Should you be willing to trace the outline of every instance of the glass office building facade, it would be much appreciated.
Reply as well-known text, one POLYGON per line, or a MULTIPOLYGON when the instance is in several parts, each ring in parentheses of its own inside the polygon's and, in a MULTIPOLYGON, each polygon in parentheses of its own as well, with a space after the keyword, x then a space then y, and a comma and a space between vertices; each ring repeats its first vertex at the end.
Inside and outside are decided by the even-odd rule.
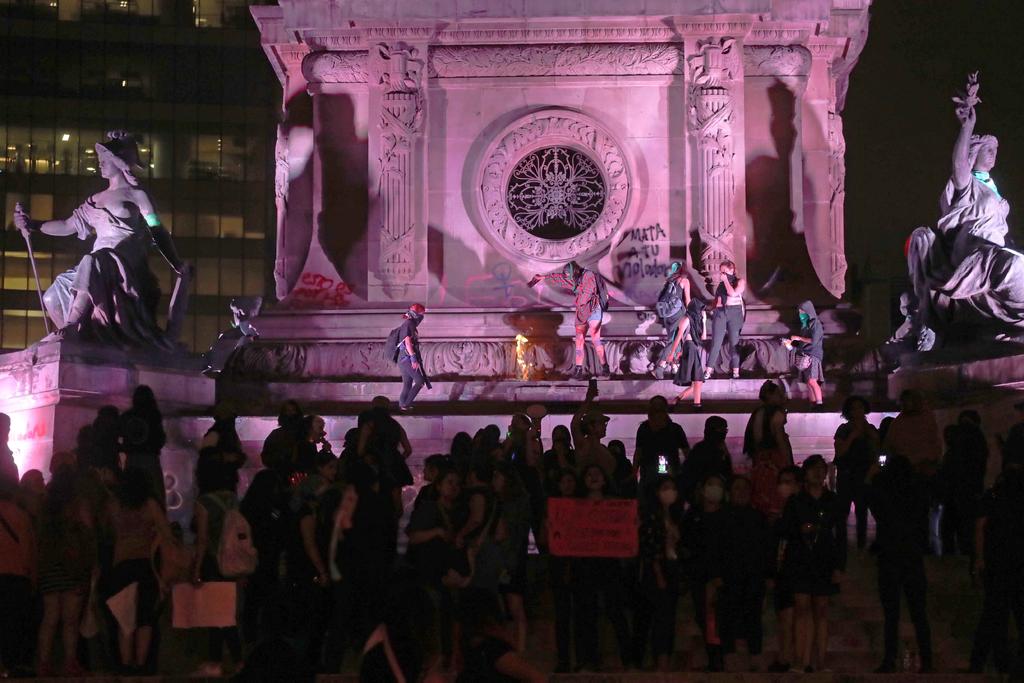
MULTIPOLYGON (((3 46, 0 50, 0 187, 6 228, 0 236, 0 346, 4 350, 22 349, 44 335, 44 325, 26 247, 19 233, 11 229, 14 204, 22 201, 35 219, 64 218, 91 194, 104 187, 93 147, 109 129, 125 129, 137 135, 145 172, 139 179, 153 200, 162 221, 172 232, 179 252, 196 267, 190 309, 182 341, 195 350, 204 350, 230 322, 227 303, 233 296, 265 294, 274 256, 273 147, 280 88, 259 45, 259 34, 241 0, 0 0, 3 46)), ((32 241, 42 287, 81 258, 91 242, 39 236, 32 241)), ((173 285, 171 271, 155 249, 150 262, 163 290, 162 317, 173 285)))

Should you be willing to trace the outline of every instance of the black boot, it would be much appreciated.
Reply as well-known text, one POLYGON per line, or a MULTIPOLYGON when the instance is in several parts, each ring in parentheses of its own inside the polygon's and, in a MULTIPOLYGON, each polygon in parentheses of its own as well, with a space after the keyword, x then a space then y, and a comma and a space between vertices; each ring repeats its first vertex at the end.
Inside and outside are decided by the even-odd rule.
POLYGON ((601 367, 600 376, 607 378, 611 376, 611 372, 609 364, 606 361, 601 367))
POLYGON ((575 365, 570 375, 570 379, 579 380, 586 379, 586 374, 582 365, 575 365))

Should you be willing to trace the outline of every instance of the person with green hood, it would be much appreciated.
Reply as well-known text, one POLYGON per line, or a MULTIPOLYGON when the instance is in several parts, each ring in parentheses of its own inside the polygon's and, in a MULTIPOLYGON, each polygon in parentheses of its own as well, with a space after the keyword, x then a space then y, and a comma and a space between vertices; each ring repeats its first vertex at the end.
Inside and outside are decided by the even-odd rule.
POLYGON ((796 364, 799 374, 799 379, 807 384, 808 390, 808 398, 817 406, 822 405, 823 399, 821 384, 824 380, 823 371, 823 348, 824 332, 822 324, 817 315, 813 303, 808 300, 801 303, 798 308, 801 325, 800 334, 789 337, 789 342, 798 344, 796 364))
POLYGON ((673 355, 670 351, 677 346, 682 333, 682 323, 686 313, 686 308, 691 301, 689 280, 681 262, 675 260, 669 267, 666 280, 658 296, 655 306, 655 311, 666 332, 665 345, 658 355, 653 372, 656 379, 664 379, 666 367, 670 364, 673 355))
POLYGON ((575 294, 575 347, 574 366, 571 377, 575 379, 582 379, 585 375, 583 364, 585 356, 584 349, 585 335, 589 334, 601 368, 600 372, 601 376, 607 377, 611 374, 601 336, 601 329, 604 313, 608 306, 608 296, 606 286, 600 274, 571 261, 564 266, 562 271, 545 275, 536 275, 529 281, 528 286, 532 287, 544 280, 548 280, 575 294))

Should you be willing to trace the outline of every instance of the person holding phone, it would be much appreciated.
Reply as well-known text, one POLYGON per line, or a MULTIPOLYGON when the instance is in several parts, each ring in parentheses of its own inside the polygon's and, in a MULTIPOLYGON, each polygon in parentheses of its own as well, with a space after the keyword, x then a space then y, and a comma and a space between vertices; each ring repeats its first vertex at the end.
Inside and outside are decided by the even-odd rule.
POLYGON ((670 418, 668 401, 663 396, 654 396, 648 402, 647 419, 639 425, 636 434, 636 448, 633 459, 634 470, 639 476, 639 487, 641 503, 647 505, 654 493, 654 487, 660 476, 667 475, 673 477, 679 476, 682 459, 689 451, 689 443, 684 429, 670 418))

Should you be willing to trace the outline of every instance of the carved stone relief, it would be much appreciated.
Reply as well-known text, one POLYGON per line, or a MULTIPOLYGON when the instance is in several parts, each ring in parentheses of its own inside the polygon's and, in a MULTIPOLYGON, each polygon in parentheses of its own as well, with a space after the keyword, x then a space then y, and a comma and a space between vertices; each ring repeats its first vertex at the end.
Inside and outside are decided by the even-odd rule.
POLYGON ((431 49, 428 67, 430 77, 453 78, 493 76, 509 77, 567 75, 640 75, 681 74, 684 66, 681 45, 660 43, 643 43, 639 44, 566 44, 489 46, 442 46, 431 49))
POLYGON ((497 136, 486 151, 477 175, 476 198, 483 229, 487 237, 513 255, 551 262, 561 262, 579 257, 607 243, 620 225, 628 203, 630 191, 630 176, 624 152, 607 129, 591 118, 578 112, 558 109, 540 111, 519 119, 497 136), (519 163, 540 149, 558 147, 576 151, 589 160, 602 178, 605 190, 603 206, 597 218, 589 222, 590 227, 570 238, 556 240, 544 238, 532 233, 517 222, 510 211, 508 198, 509 180, 519 163))
POLYGON ((845 279, 847 268, 845 253, 845 177, 846 173, 845 156, 846 149, 842 117, 837 111, 828 111, 828 135, 830 147, 829 166, 829 187, 830 191, 829 210, 829 278, 825 285, 835 297, 840 298, 845 290, 845 279))
POLYGON ((314 83, 365 83, 368 79, 367 69, 368 51, 322 51, 308 54, 302 61, 302 72, 307 81, 314 83))
POLYGON ((418 144, 423 132, 425 109, 422 73, 424 64, 416 49, 401 43, 391 45, 383 43, 374 48, 375 81, 380 88, 380 107, 378 151, 379 170, 378 197, 381 218, 379 228, 380 250, 377 273, 389 297, 401 296, 410 282, 415 265, 414 239, 422 220, 422 209, 418 201, 419 194, 416 184, 419 180, 423 152, 418 144))
POLYGON ((765 45, 750 46, 746 45, 743 50, 744 76, 805 76, 810 72, 812 56, 809 50, 803 46, 765 45))
POLYGON ((733 209, 735 193, 733 127, 736 107, 729 87, 734 80, 732 64, 735 57, 733 39, 724 38, 720 40, 699 41, 697 54, 689 58, 692 74, 692 87, 690 101, 690 125, 696 138, 698 183, 697 226, 701 252, 701 270, 706 273, 717 272, 722 261, 734 260, 733 232, 735 220, 733 209))

